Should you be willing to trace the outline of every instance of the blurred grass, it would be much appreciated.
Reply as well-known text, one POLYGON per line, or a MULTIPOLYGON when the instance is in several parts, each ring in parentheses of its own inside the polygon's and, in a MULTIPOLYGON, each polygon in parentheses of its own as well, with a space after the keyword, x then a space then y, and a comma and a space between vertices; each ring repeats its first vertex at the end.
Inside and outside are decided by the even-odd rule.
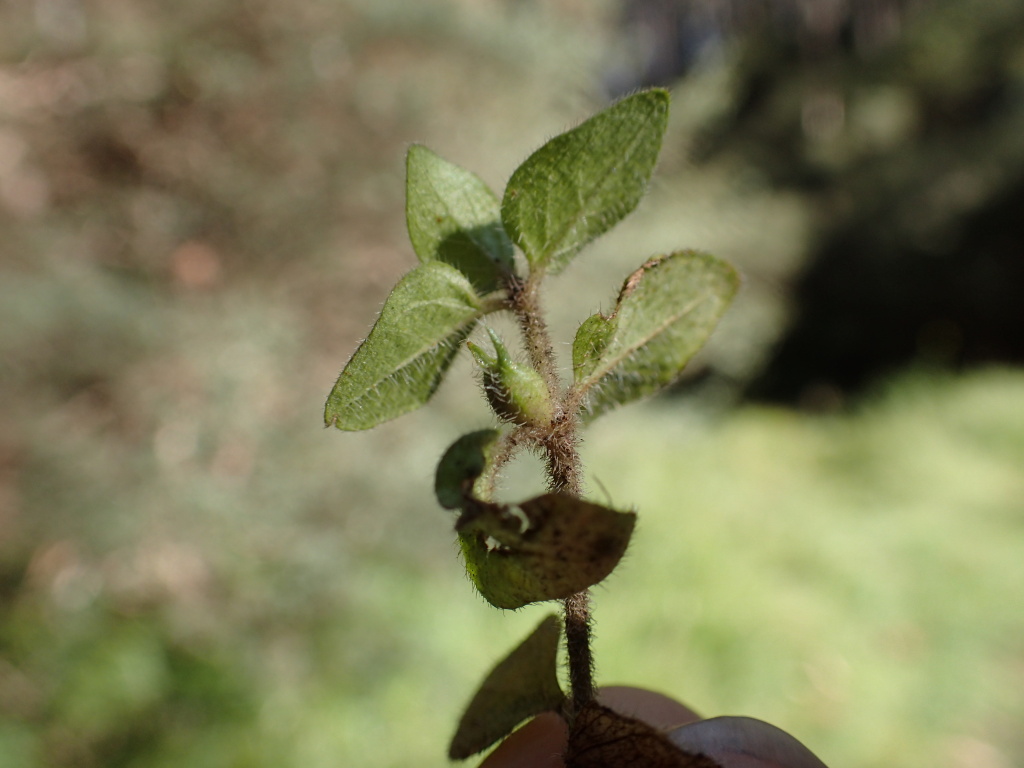
MULTIPOLYGON (((458 565, 447 519, 430 496, 435 458, 461 431, 487 422, 463 360, 431 407, 367 434, 347 435, 320 430, 322 399, 395 278, 413 263, 401 222, 404 147, 420 140, 499 187, 523 155, 598 104, 596 71, 611 54, 610 4, 463 2, 189 2, 9 4, 0 8, 0 766, 440 766, 452 726, 483 671, 532 627, 543 607, 502 616, 473 595, 458 565)), ((600 677, 664 689, 706 712, 742 712, 773 720, 810 742, 830 764, 1000 768, 1022 762, 1021 552, 1024 383, 1017 373, 995 371, 961 380, 909 378, 850 416, 819 417, 747 408, 719 419, 666 402, 609 417, 586 442, 594 473, 617 504, 639 506, 642 523, 630 556, 597 598, 600 677)), ((652 252, 685 244, 714 250, 747 269, 745 292, 712 351, 719 366, 739 376, 754 366, 782 316, 769 294, 804 251, 807 207, 728 167, 692 167, 686 160, 690 134, 725 107, 729 69, 710 67, 677 88, 672 130, 655 188, 636 215, 594 248, 589 269, 554 283, 550 302, 562 338, 589 311, 612 300, 621 278, 652 252)))
MULTIPOLYGON (((1022 485, 1024 375, 994 371, 959 380, 907 379, 858 415, 819 418, 750 407, 715 422, 676 406, 650 405, 599 424, 587 440, 594 475, 618 505, 635 505, 641 512, 640 530, 624 565, 596 594, 599 679, 643 685, 674 694, 705 713, 744 713, 776 722, 808 742, 830 765, 905 766, 1014 765, 1019 761, 1024 617, 1016 608, 1024 591, 1022 485)), ((366 454, 361 462, 336 470, 331 486, 343 495, 357 473, 372 471, 386 492, 358 512, 385 521, 350 519, 313 525, 298 508, 275 522, 273 508, 234 514, 230 503, 204 514, 234 519, 234 531, 194 512, 192 525, 92 560, 67 539, 44 546, 30 565, 28 586, 4 612, 5 727, 1 732, 5 765, 88 764, 102 754, 110 765, 438 765, 450 729, 477 677, 531 625, 543 607, 503 616, 485 606, 464 581, 441 513, 428 498, 431 438, 394 443, 398 428, 349 438, 366 454)), ((329 432, 292 442, 332 457, 350 453, 329 432)), ((443 433, 451 426, 423 413, 409 432, 443 433)), ((329 459, 305 468, 330 477, 329 459)))
POLYGON ((1019 725, 1024 717, 1024 616, 1018 608, 1024 595, 1024 379, 1019 372, 991 371, 960 380, 910 376, 851 416, 811 418, 780 410, 746 408, 714 426, 689 423, 664 407, 651 406, 637 418, 603 425, 591 436, 593 469, 615 501, 635 503, 641 511, 641 525, 632 550, 634 554, 600 592, 598 646, 604 679, 637 681, 681 695, 703 712, 749 714, 784 726, 808 742, 829 765, 1017 765, 1021 761, 1019 725), (642 455, 661 455, 661 460, 642 462, 642 455))

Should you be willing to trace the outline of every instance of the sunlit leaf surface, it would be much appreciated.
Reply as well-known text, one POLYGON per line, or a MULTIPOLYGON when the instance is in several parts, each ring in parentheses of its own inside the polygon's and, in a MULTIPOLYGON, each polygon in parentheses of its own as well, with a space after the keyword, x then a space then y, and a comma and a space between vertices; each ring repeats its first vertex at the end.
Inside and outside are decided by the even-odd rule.
POLYGON ((571 130, 552 139, 531 155, 512 175, 505 190, 501 211, 506 230, 525 254, 532 268, 556 273, 562 270, 585 244, 608 230, 635 208, 645 191, 659 153, 668 118, 669 96, 665 90, 654 89, 635 94, 620 101, 571 130))
POLYGON ((465 274, 482 294, 497 288, 501 271, 513 269, 513 247, 502 225, 498 198, 478 176, 442 158, 425 146, 413 145, 407 155, 406 218, 410 240, 421 263, 437 260, 451 264, 465 274))
POLYGON ((368 429, 424 405, 436 390, 460 345, 481 315, 480 301, 467 278, 455 268, 442 262, 428 262, 405 275, 390 294, 369 336, 358 348, 341 373, 328 398, 325 411, 325 422, 344 430, 368 429))
POLYGON ((586 415, 593 417, 613 407, 650 395, 671 383, 679 376, 686 364, 707 340, 738 288, 738 275, 730 265, 708 254, 692 251, 681 251, 649 261, 626 279, 611 315, 594 315, 581 325, 573 345, 574 376, 579 391, 588 393, 586 415))

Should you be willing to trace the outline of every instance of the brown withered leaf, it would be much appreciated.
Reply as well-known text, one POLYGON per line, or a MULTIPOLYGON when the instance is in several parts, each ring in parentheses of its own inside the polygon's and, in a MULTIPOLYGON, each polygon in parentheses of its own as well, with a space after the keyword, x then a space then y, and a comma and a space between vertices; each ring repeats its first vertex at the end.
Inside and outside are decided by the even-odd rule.
POLYGON ((560 709, 565 697, 557 681, 557 652, 560 635, 560 622, 554 614, 546 617, 530 635, 489 673, 466 709, 450 746, 449 755, 450 759, 464 759, 485 749, 507 735, 525 719, 541 713, 560 709))
POLYGON ((476 503, 466 508, 456 526, 466 563, 467 572, 483 596, 497 608, 514 609, 535 602, 568 597, 601 581, 613 570, 625 552, 635 524, 635 513, 621 512, 562 493, 549 493, 515 505, 476 503))
POLYGON ((705 755, 688 753, 673 744, 662 732, 647 724, 619 713, 595 703, 589 703, 578 713, 571 729, 565 760, 567 768, 723 768, 720 764, 705 755))

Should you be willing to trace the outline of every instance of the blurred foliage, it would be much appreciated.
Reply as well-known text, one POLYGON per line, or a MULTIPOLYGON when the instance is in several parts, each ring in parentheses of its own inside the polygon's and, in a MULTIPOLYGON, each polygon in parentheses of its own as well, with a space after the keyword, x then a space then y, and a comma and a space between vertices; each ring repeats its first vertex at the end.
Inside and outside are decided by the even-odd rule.
MULTIPOLYGON (((463 580, 445 515, 430 498, 434 461, 456 435, 483 422, 470 383, 443 388, 432 407, 354 439, 319 430, 324 395, 397 276, 415 263, 403 225, 403 157, 409 142, 422 142, 500 187, 517 160, 600 102, 601 75, 623 57, 612 3, 470 0, 196 1, 37 0, 0 7, 0 766, 397 766, 437 764, 474 680, 538 619, 530 610, 508 616, 487 609, 463 580)), ((712 429, 688 410, 652 410, 635 421, 617 415, 588 441, 597 475, 617 501, 641 508, 637 559, 598 596, 598 656, 603 677, 668 689, 704 712, 731 711, 766 717, 806 739, 830 764, 933 766, 1000 768, 1024 761, 1020 626, 1021 546, 1022 383, 1019 375, 994 373, 961 381, 909 380, 859 413, 830 419, 743 408, 712 429)), ((577 298, 550 302, 565 338, 635 267, 619 255, 679 246, 680 235, 745 267, 748 282, 707 361, 738 380, 756 369, 786 314, 775 290, 797 267, 818 227, 813 193, 792 187, 779 191, 723 127, 735 109, 741 54, 725 47, 678 85, 665 161, 642 208, 587 255, 595 270, 568 275, 577 298), (729 144, 707 162, 692 162, 715 129, 729 144)), ((990 47, 990 29, 1012 40, 1012 7, 994 2, 991 13, 962 13, 923 49, 964 53, 922 84, 937 88, 990 47)), ((1019 88, 1020 57, 996 59, 1019 88)), ((869 174, 852 191, 876 189, 869 174)))
MULTIPOLYGON (((720 77, 712 99, 700 98, 696 129, 683 134, 689 160, 718 179, 733 177, 743 191, 761 184, 786 195, 805 215, 806 263, 795 280, 789 258, 741 256, 748 278, 748 294, 772 314, 770 339, 759 339, 745 357, 747 366, 716 365, 717 373, 757 398, 829 408, 906 364, 956 369, 968 365, 1024 362, 1024 342, 1016 330, 1024 325, 1024 261, 1020 257, 1024 227, 1024 79, 1024 5, 1014 0, 977 3, 966 0, 897 0, 747 3, 727 0, 634 0, 624 5, 623 22, 630 44, 609 72, 609 86, 620 91, 639 84, 671 82, 684 72, 692 82, 715 70, 720 77)), ((784 231, 765 232, 765 244, 786 238, 784 231)))
POLYGON ((1024 3, 1002 0, 980 4, 958 0, 932 0, 900 16, 896 0, 825 4, 797 31, 751 35, 735 68, 729 107, 700 131, 695 156, 719 164, 741 164, 758 170, 773 187, 797 193, 813 213, 807 266, 782 288, 793 300, 788 326, 750 390, 761 398, 810 402, 864 389, 876 379, 909 364, 951 368, 983 363, 1024 363, 1024 307, 1019 298, 1024 286, 1024 141, 1024 3))
POLYGON ((688 421, 658 405, 632 420, 596 425, 589 439, 591 468, 613 499, 636 503, 640 511, 633 552, 597 596, 598 642, 595 651, 602 676, 683 694, 702 712, 746 714, 785 725, 830 765, 887 766, 1013 766, 1024 758, 1019 724, 1024 720, 1024 614, 1015 609, 1024 594, 1024 472, 1024 374, 993 369, 961 380, 909 375, 866 401, 855 414, 813 418, 790 411, 748 407, 717 423, 695 413, 688 421), (640 457, 660 452, 672 460, 649 462, 640 457))

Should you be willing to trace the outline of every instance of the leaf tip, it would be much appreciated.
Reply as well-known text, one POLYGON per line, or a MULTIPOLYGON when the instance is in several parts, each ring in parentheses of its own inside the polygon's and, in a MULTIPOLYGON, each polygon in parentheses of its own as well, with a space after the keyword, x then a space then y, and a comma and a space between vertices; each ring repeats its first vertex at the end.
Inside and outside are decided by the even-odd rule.
POLYGON ((491 670, 466 708, 449 748, 449 758, 455 760, 465 759, 486 749, 509 734, 526 719, 546 711, 559 711, 565 698, 556 677, 557 649, 562 625, 556 615, 548 615, 527 638, 491 670))

